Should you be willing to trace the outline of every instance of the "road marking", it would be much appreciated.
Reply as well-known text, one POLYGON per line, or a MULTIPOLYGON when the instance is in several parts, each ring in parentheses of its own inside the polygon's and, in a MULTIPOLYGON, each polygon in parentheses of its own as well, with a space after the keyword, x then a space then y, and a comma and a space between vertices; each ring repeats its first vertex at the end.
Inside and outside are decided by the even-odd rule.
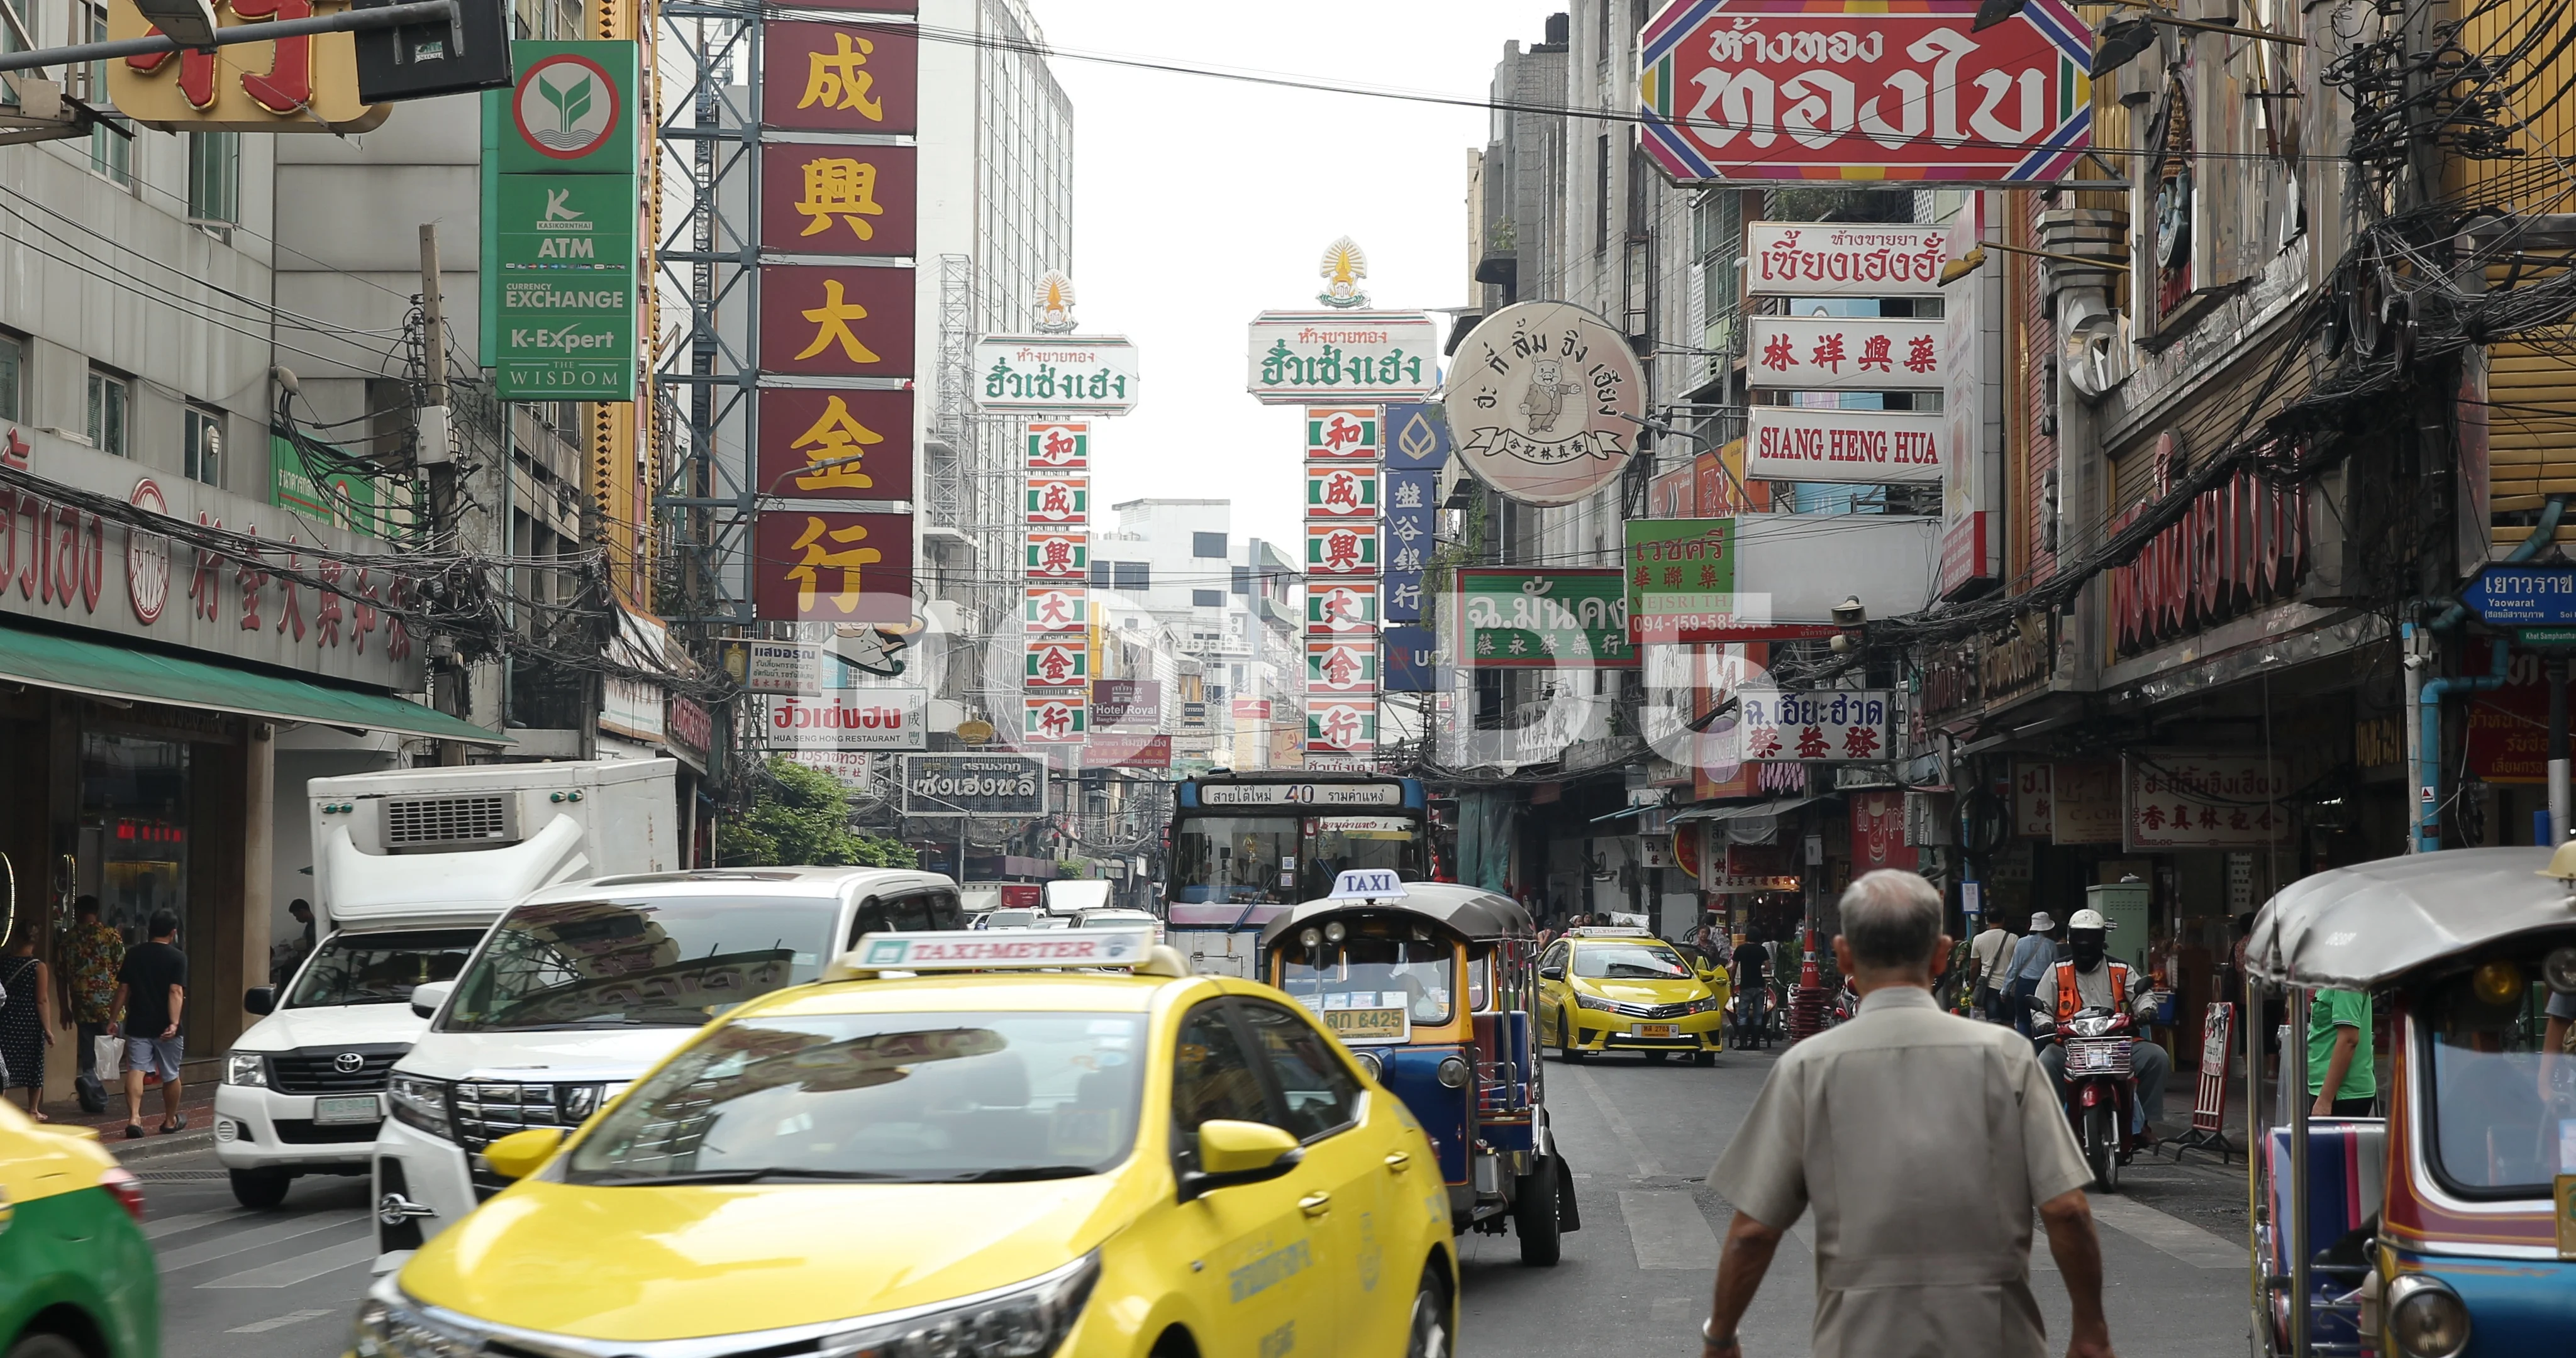
POLYGON ((1617 1194, 1639 1269, 1712 1271, 1717 1267, 1720 1243, 1691 1193, 1684 1191, 1623 1190, 1617 1194))
POLYGON ((248 1218, 254 1214, 244 1209, 237 1208, 196 1212, 162 1219, 147 1220, 142 1227, 142 1232, 147 1240, 154 1240, 201 1226, 221 1221, 248 1218))
POLYGON ((2096 1220, 2178 1260, 2205 1269, 2247 1267, 2247 1248, 2147 1205, 2112 1195, 2088 1195, 2096 1220))
POLYGON ((333 1315, 332 1311, 325 1309, 309 1309, 291 1312, 284 1315, 229 1329, 226 1333, 239 1334, 253 1334, 264 1333, 308 1320, 333 1315))
POLYGON ((278 1288, 296 1285, 335 1271, 368 1263, 373 1255, 359 1247, 368 1243, 368 1234, 362 1234, 322 1249, 200 1284, 200 1289, 251 1288, 278 1288))
POLYGON ((239 1253, 318 1232, 347 1226, 368 1219, 364 1211, 341 1211, 300 1217, 268 1227, 236 1232, 162 1255, 158 1262, 160 1271, 165 1275, 239 1253))
POLYGON ((1659 1161, 1652 1158, 1621 1112, 1608 1100, 1603 1098, 1591 1074, 1574 1063, 1560 1063, 1559 1070, 1566 1074, 1598 1112, 1637 1167, 1640 1178, 1665 1178, 1665 1172, 1659 1161))

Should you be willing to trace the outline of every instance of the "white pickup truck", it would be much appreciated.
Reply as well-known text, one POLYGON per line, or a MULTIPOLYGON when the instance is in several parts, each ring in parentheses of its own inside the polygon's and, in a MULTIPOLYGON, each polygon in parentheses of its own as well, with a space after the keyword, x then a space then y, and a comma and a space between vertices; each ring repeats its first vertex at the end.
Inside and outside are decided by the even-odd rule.
POLYGON ((282 990, 252 989, 244 1004, 261 1017, 227 1054, 215 1105, 215 1150, 242 1205, 274 1207, 299 1175, 367 1175, 383 1119, 388 1073, 426 1026, 409 1004, 414 986, 453 980, 492 923, 521 898, 550 885, 613 873, 660 871, 678 867, 674 762, 638 760, 431 768, 311 780, 308 785, 320 943, 282 990))

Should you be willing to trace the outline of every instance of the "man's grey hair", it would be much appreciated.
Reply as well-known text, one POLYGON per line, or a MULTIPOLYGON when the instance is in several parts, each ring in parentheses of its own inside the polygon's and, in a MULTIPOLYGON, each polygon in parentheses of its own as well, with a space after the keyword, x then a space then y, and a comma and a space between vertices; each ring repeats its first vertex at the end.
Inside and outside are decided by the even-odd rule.
POLYGON ((1841 934, 1851 947, 1858 965, 1875 969, 1913 969, 1927 965, 1941 933, 1943 901, 1940 891, 1918 873, 1884 868, 1855 879, 1840 898, 1841 934))

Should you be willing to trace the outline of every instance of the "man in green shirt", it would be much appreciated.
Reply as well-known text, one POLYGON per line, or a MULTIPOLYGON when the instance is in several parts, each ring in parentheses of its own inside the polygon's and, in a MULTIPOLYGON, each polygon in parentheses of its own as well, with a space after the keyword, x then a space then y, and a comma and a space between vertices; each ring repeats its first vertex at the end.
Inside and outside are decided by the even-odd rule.
POLYGON ((2375 1112, 2376 1089, 2371 1002, 2365 993, 2323 988, 2311 1000, 2307 1059, 2308 1091, 2313 1098, 2311 1116, 2370 1117, 2375 1112))

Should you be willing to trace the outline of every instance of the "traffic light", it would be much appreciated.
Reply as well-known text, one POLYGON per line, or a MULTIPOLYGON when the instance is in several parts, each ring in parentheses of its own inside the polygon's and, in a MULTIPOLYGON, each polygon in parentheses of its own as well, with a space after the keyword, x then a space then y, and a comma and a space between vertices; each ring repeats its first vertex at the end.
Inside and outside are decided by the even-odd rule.
MULTIPOLYGON (((358 92, 363 103, 376 104, 512 86, 515 81, 510 49, 509 16, 504 0, 450 0, 454 20, 438 19, 355 34, 358 92)), ((354 9, 382 8, 395 0, 353 0, 354 9)))

